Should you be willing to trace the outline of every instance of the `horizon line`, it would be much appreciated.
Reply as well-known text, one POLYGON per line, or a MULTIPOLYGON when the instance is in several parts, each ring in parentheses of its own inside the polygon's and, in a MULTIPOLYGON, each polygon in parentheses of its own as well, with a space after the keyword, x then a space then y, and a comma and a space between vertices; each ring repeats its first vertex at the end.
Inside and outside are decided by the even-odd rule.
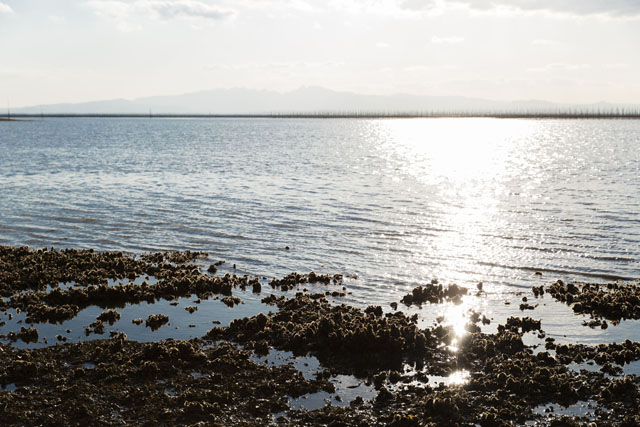
POLYGON ((233 113, 223 114, 217 113, 213 114, 193 113, 189 114, 179 113, 77 113, 8 113, 3 116, 7 119, 16 118, 150 118, 303 118, 336 118, 369 119, 396 118, 500 118, 549 119, 553 118, 562 119, 640 119, 640 109, 632 109, 618 108, 604 111, 596 110, 520 111, 488 111, 484 112, 472 111, 463 111, 399 112, 360 112, 356 111, 316 112, 289 112, 267 113, 233 113))

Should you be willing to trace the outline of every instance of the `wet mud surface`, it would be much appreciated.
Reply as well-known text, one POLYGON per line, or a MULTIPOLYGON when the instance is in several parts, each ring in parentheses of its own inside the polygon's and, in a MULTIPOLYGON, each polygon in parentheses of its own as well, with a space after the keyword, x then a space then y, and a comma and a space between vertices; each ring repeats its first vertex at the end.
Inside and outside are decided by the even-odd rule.
MULTIPOLYGON (((522 314, 491 325, 493 333, 481 331, 491 321, 480 312, 469 313, 463 333, 443 322, 422 325, 417 314, 399 311, 397 302, 383 306, 355 307, 340 301, 348 292, 340 275, 292 274, 278 280, 217 273, 223 263, 207 260, 207 254, 192 252, 155 253, 137 257, 120 253, 98 253, 88 250, 38 250, 0 246, 0 309, 4 316, 25 312, 20 328, 9 332, 0 326, 0 418, 8 425, 270 425, 497 425, 638 425, 640 419, 639 377, 624 371, 640 359, 640 343, 629 340, 607 344, 559 343, 545 332, 545 322, 522 314), (166 339, 153 342, 138 342, 115 330, 110 330, 107 338, 93 338, 119 322, 123 305, 191 298, 192 304, 177 308, 186 316, 202 315, 204 300, 219 298, 227 310, 237 310, 245 305, 240 291, 259 294, 268 311, 239 317, 224 327, 212 315, 208 332, 189 340, 166 339), (86 340, 66 343, 66 336, 41 336, 36 325, 60 323, 95 305, 100 308, 86 327, 86 340), (312 410, 296 403, 312 399, 316 395, 326 400, 312 410), (275 351, 284 356, 279 363, 267 362, 275 351), (562 408, 587 408, 566 413, 562 408), (46 344, 38 348, 29 348, 30 343, 46 344), (530 345, 531 337, 543 344, 530 345)), ((546 294, 595 320, 614 322, 635 318, 637 284, 585 285, 557 282, 533 290, 530 303, 546 294)), ((482 284, 475 290, 434 282, 413 290, 400 302, 424 311, 443 303, 458 304, 472 292, 482 297, 482 284)), ((126 321, 143 329, 169 328, 173 318, 157 312, 126 321)))
POLYGON ((140 343, 129 341, 122 334, 111 339, 60 345, 35 350, 17 350, 7 346, 0 347, 0 385, 14 384, 13 392, 0 392, 0 411, 4 425, 130 425, 165 425, 190 424, 202 421, 219 425, 231 425, 249 421, 257 425, 270 422, 271 415, 288 409, 287 396, 295 397, 331 388, 331 384, 323 380, 307 380, 295 369, 289 366, 267 367, 251 362, 248 351, 243 351, 228 343, 202 345, 197 341, 177 341, 169 340, 156 343, 140 343))

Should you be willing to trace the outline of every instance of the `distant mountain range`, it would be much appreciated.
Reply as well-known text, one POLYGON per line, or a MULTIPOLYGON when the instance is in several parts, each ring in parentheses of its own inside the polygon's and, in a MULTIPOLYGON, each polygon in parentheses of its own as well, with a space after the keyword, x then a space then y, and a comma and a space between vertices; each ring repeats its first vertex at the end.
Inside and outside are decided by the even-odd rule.
POLYGON ((567 111, 573 109, 584 111, 613 111, 618 108, 640 110, 640 105, 602 103, 574 105, 535 100, 506 102, 455 96, 426 96, 402 94, 388 95, 366 95, 349 92, 335 91, 319 87, 305 87, 289 92, 281 93, 272 91, 243 89, 218 89, 185 94, 139 98, 131 100, 117 99, 91 102, 43 105, 14 109, 13 114, 192 114, 275 114, 298 113, 332 113, 336 114, 357 113, 452 113, 456 112, 475 113, 515 112, 530 113, 567 111))

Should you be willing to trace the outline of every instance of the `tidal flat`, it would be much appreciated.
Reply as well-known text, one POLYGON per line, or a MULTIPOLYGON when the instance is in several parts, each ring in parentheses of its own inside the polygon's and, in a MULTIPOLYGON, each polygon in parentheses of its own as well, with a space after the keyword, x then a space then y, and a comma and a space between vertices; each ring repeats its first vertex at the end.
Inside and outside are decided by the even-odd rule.
POLYGON ((200 251, 174 251, 136 254, 108 251, 0 246, 0 416, 6 425, 39 425, 57 423, 68 425, 410 425, 607 425, 639 425, 640 391, 635 373, 640 355, 640 342, 625 340, 619 343, 597 344, 561 342, 545 332, 545 321, 528 316, 545 297, 569 308, 593 330, 616 327, 627 319, 637 319, 637 283, 582 284, 556 281, 536 286, 518 296, 523 303, 509 318, 495 320, 476 310, 465 314, 462 329, 439 318, 430 325, 419 320, 420 311, 431 311, 444 304, 461 306, 465 298, 485 298, 481 282, 472 288, 434 281, 418 286, 400 300, 366 307, 349 305, 349 283, 341 274, 293 273, 278 279, 223 272, 224 262, 200 251))

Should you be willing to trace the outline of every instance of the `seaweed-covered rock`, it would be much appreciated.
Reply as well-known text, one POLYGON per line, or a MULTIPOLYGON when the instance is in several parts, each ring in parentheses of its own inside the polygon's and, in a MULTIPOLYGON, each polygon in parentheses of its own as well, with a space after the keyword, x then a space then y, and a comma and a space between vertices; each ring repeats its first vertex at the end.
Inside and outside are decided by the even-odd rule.
POLYGON ((453 284, 444 287, 436 281, 432 281, 432 283, 414 288, 411 293, 407 294, 402 298, 401 302, 408 306, 413 305, 421 305, 427 302, 432 303, 441 303, 445 301, 451 301, 455 303, 460 303, 462 296, 466 295, 468 291, 466 288, 453 284))
POLYGON ((165 324, 169 322, 169 318, 167 315, 163 314, 155 314, 147 317, 146 322, 145 320, 145 325, 150 328, 154 331, 158 329, 165 324))
POLYGON ((114 310, 108 310, 103 312, 97 317, 97 320, 102 322, 106 322, 112 325, 121 318, 121 314, 114 310))
POLYGON ((348 371, 365 369, 369 366, 389 366, 397 363, 404 358, 418 357, 423 358, 429 348, 435 353, 439 353, 438 346, 448 335, 437 336, 418 328, 416 316, 410 318, 401 313, 382 315, 381 308, 372 308, 367 312, 343 305, 332 307, 323 296, 316 298, 312 295, 299 294, 294 298, 278 302, 279 311, 268 316, 261 314, 250 318, 235 320, 226 328, 217 327, 208 332, 208 337, 212 339, 230 339, 251 347, 257 342, 265 341, 276 348, 292 351, 297 354, 312 352, 324 360, 329 359, 348 371))
POLYGON ((640 286, 637 282, 600 284, 568 284, 559 279, 547 288, 547 292, 557 300, 571 306, 574 312, 581 314, 588 314, 595 318, 602 318, 617 322, 623 319, 640 319, 640 286))

